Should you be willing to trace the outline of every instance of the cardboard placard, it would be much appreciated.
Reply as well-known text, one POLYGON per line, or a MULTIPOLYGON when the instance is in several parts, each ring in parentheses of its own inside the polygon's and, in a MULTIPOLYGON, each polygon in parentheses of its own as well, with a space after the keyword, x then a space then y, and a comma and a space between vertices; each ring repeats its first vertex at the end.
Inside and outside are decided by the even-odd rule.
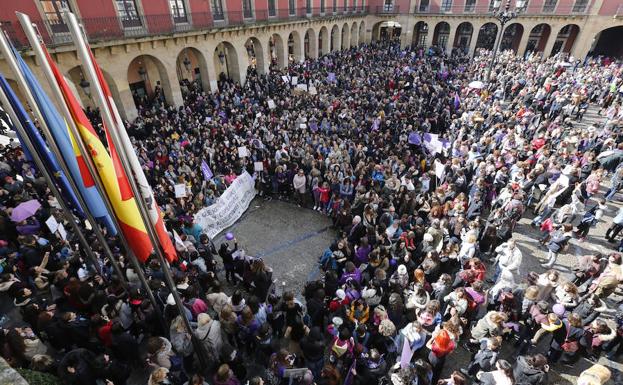
POLYGON ((186 197, 186 188, 185 184, 177 184, 174 186, 175 196, 177 198, 181 198, 186 197))
POLYGON ((241 146, 239 147, 238 148, 238 154, 240 158, 247 157, 250 155, 248 149, 247 150, 246 146, 241 146))

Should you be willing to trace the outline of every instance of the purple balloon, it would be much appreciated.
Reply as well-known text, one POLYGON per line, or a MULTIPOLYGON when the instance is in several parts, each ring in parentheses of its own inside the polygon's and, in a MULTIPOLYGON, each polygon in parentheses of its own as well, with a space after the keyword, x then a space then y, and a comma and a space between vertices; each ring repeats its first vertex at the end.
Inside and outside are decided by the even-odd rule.
POLYGON ((234 239, 234 234, 230 232, 228 232, 227 234, 226 232, 225 238, 230 241, 234 239))
POLYGON ((552 309, 554 313, 560 317, 564 315, 565 313, 565 306, 561 304, 557 303, 558 304, 553 305, 552 309))

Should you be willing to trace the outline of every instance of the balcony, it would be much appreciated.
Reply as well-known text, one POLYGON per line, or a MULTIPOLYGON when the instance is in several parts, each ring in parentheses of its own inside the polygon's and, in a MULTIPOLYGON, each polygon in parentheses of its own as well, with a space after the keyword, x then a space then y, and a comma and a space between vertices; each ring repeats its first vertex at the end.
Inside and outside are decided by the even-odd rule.
MULTIPOLYGON (((190 18, 179 21, 169 14, 159 15, 143 15, 129 20, 117 16, 111 17, 83 18, 79 21, 83 26, 91 43, 119 40, 130 38, 140 38, 166 35, 183 32, 203 31, 212 29, 239 26, 256 23, 274 23, 297 20, 306 20, 310 18, 326 18, 339 16, 364 15, 368 13, 368 7, 358 7, 338 8, 335 13, 325 14, 321 8, 310 8, 304 7, 293 10, 289 9, 257 9, 244 11, 217 13, 192 13, 190 18)), ((66 24, 56 21, 52 23, 42 20, 34 20, 46 44, 51 47, 72 43, 66 24)), ((20 27, 8 21, 0 21, 1 27, 6 31, 14 45, 18 48, 25 48, 29 45, 20 27)), ((377 13, 398 14, 398 7, 394 7, 390 10, 379 9, 377 13)))

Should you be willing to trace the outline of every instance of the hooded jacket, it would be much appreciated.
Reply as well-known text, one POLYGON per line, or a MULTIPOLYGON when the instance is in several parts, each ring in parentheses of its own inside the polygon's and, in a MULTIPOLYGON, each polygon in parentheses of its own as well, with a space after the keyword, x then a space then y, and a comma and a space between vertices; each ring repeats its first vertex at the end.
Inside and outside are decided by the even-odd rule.
POLYGON ((541 369, 535 368, 528 364, 524 356, 519 356, 517 359, 515 369, 514 367, 513 372, 515 379, 515 385, 538 385, 547 383, 547 373, 541 369))

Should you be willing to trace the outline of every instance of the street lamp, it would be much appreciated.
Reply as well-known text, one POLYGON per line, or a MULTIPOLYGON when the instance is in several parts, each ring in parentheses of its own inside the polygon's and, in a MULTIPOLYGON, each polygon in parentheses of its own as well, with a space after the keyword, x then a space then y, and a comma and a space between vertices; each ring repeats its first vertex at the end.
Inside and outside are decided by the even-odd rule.
POLYGON ((147 81, 147 72, 143 66, 142 66, 138 68, 138 73, 140 77, 143 81, 147 81))
POLYGON ((485 81, 489 82, 490 80, 491 73, 495 64, 497 53, 499 49, 500 43, 503 37, 504 29, 505 25, 510 21, 518 17, 520 13, 524 11, 526 6, 526 0, 516 0, 515 6, 514 10, 510 10, 511 0, 506 0, 504 8, 502 10, 502 0, 495 0, 493 4, 493 15, 500 23, 500 31, 499 40, 496 35, 496 41, 493 52, 487 72, 485 81))
POLYGON ((82 76, 80 83, 79 81, 79 86, 80 86, 87 97, 91 98, 91 94, 90 83, 82 76))

